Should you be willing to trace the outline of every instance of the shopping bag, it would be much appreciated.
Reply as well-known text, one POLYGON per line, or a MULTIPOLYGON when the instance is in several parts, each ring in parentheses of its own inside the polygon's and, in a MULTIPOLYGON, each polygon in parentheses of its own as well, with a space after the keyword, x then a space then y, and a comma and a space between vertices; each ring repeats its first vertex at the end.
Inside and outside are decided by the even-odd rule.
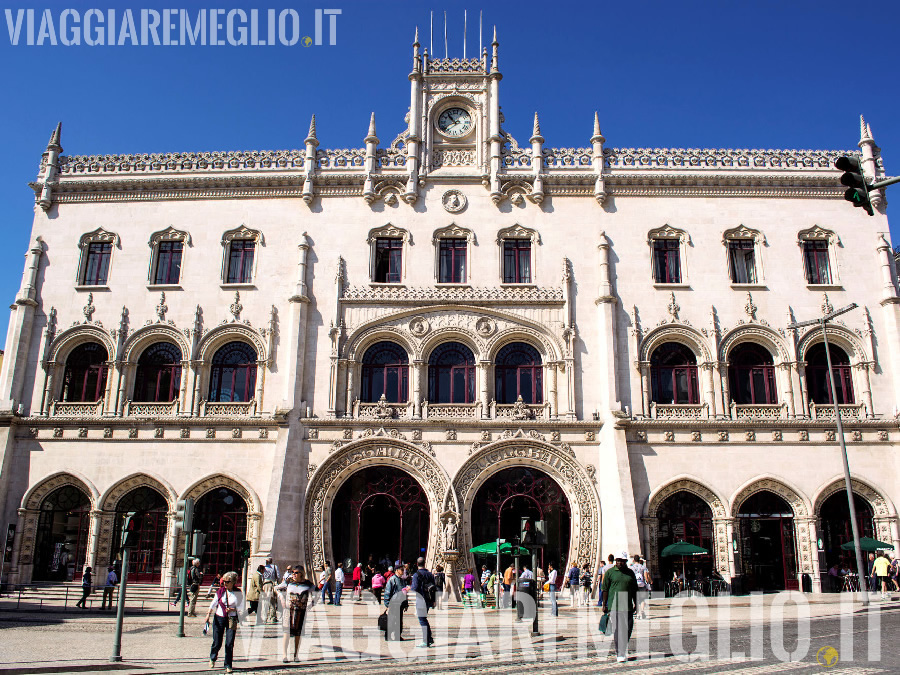
POLYGON ((609 613, 604 613, 600 620, 599 628, 600 632, 606 635, 610 635, 612 632, 612 626, 610 625, 609 618, 610 618, 609 613))

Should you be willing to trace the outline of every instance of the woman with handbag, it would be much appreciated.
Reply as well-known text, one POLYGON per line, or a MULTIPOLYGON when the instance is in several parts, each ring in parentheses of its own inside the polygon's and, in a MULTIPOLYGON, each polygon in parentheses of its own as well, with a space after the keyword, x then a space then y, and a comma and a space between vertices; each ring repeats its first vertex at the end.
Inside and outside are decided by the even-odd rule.
POLYGON ((372 578, 371 589, 376 599, 376 604, 381 604, 382 593, 385 585, 385 579, 380 570, 376 570, 376 571, 372 578))
POLYGON ((224 638, 225 651, 224 668, 226 673, 233 673, 232 667, 234 644, 239 616, 243 612, 244 598, 240 590, 236 590, 237 573, 232 571, 222 575, 220 588, 217 590, 206 616, 207 624, 212 618, 213 638, 210 654, 210 668, 214 668, 224 638))
POLYGON ((92 592, 92 568, 89 566, 84 569, 82 580, 82 596, 75 606, 86 609, 86 600, 92 592))
POLYGON ((274 588, 283 602, 284 610, 282 614, 283 626, 283 663, 290 662, 288 651, 290 639, 294 638, 293 660, 296 662, 306 613, 313 586, 306 578, 304 566, 298 564, 292 567, 292 579, 282 583, 274 588))

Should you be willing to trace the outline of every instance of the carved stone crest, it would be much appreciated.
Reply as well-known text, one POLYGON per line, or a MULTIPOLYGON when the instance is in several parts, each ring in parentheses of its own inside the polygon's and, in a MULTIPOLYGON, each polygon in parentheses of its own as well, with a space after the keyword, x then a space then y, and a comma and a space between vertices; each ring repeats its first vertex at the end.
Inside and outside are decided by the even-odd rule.
POLYGON ((467 205, 467 199, 465 195, 458 190, 453 189, 445 192, 442 196, 442 204, 445 210, 451 213, 458 213, 464 210, 467 205))
POLYGON ((412 334, 417 337, 422 337, 428 334, 430 330, 430 324, 424 317, 418 316, 412 319, 409 323, 409 329, 412 334))
POLYGON ((489 337, 495 333, 497 329, 497 323, 490 318, 486 317, 481 317, 476 321, 475 328, 476 332, 482 337, 486 338, 489 337))

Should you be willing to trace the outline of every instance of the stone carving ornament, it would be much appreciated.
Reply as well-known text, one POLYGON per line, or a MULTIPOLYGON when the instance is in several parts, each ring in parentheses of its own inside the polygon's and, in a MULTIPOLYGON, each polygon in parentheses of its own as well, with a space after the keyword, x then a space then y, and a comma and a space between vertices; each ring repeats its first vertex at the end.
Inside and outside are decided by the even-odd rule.
POLYGON ((463 211, 467 205, 467 199, 465 195, 458 190, 452 189, 454 190, 447 190, 442 196, 442 204, 444 209, 451 213, 458 213, 463 211))
POLYGON ((492 319, 488 317, 480 317, 475 324, 475 330, 477 334, 483 338, 491 337, 497 330, 497 323, 492 319))
POLYGON ((418 316, 409 321, 409 331, 415 336, 419 338, 424 337, 430 330, 430 324, 424 317, 418 316))

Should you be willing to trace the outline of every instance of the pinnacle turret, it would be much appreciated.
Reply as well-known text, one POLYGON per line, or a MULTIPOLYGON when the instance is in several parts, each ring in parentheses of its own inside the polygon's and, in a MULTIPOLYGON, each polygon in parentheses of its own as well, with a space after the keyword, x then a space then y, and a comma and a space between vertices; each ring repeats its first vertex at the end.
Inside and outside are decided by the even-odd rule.
POLYGON ((379 139, 377 138, 376 131, 375 113, 373 111, 371 114, 370 121, 366 138, 363 140, 367 143, 373 142, 374 143, 379 143, 379 139))
POLYGON ((47 150, 55 150, 58 152, 62 152, 61 139, 61 122, 59 122, 54 130, 48 143, 47 150))
POLYGON ((863 115, 860 115, 860 142, 869 141, 874 141, 871 129, 869 125, 865 120, 863 115))
POLYGON ((535 112, 534 117, 533 127, 533 131, 532 136, 530 140, 531 143, 538 142, 543 143, 544 139, 541 135, 540 125, 539 120, 538 114, 539 113, 535 112))
POLYGON ((315 114, 312 114, 311 120, 309 128, 308 135, 304 142, 307 144, 311 143, 318 146, 318 140, 316 136, 316 119, 315 114))
POLYGON ((594 119, 593 134, 591 139, 591 143, 597 142, 602 143, 606 141, 602 134, 600 128, 598 112, 595 111, 594 119))

